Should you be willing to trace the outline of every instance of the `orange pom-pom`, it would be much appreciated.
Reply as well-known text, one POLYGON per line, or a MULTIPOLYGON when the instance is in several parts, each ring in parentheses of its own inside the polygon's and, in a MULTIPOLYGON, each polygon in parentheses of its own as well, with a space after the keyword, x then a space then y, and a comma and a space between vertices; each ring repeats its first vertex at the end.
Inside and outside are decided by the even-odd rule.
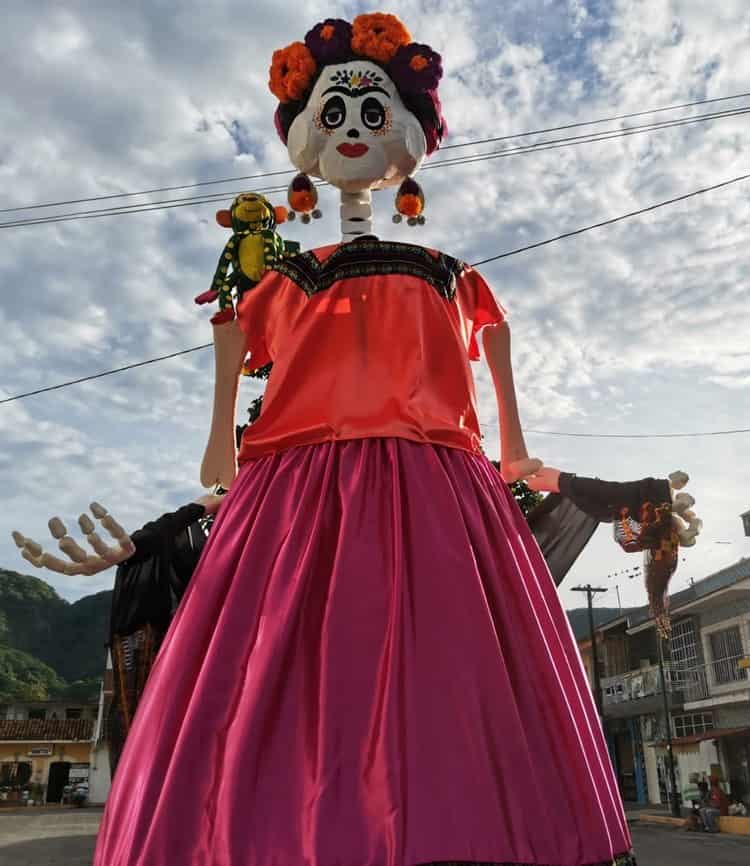
POLYGON ((410 33, 399 19, 395 15, 380 13, 358 15, 353 22, 352 50, 359 55, 370 58, 384 64, 388 63, 395 55, 399 48, 409 44, 412 40, 410 33))
POLYGON ((288 217, 288 211, 286 207, 282 206, 276 206, 274 209, 275 218, 277 225, 282 224, 286 222, 288 217))
POLYGON ((272 93, 283 103, 302 99, 309 89, 317 70, 317 65, 311 53, 303 42, 295 42, 285 48, 276 50, 273 54, 270 70, 269 87, 272 93))
POLYGON ((323 40, 328 41, 332 38, 335 32, 335 28, 331 25, 326 25, 321 28, 319 35, 323 40))
POLYGON ((399 197, 397 203, 397 210, 403 215, 409 217, 418 217, 422 212, 424 207, 424 203, 418 195, 408 194, 399 197))
POLYGON ((428 59, 421 55, 418 54, 410 59, 409 65, 413 70, 418 72, 421 71, 429 65, 428 59))
POLYGON ((290 205, 296 212, 306 213, 311 211, 315 208, 317 201, 317 197, 314 192, 306 190, 300 191, 291 191, 288 196, 290 205))

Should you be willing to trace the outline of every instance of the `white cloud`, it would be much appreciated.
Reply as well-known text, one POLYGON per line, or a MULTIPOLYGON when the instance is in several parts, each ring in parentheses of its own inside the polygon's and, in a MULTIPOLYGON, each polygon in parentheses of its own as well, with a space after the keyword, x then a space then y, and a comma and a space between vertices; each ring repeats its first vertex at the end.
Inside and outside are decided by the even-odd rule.
MULTIPOLYGON (((180 0, 170 10, 144 0, 128 4, 41 1, 32 7, 17 0, 7 5, 1 44, 9 86, 0 97, 0 171, 2 207, 181 184, 290 167, 271 124, 274 102, 266 87, 269 54, 327 15, 350 17, 361 4, 308 2, 303 21, 298 8, 263 2, 180 0)), ((482 270, 510 312, 523 420, 532 429, 632 433, 746 427, 750 381, 747 228, 750 212, 747 184, 740 184, 626 222, 484 266, 482 270)), ((708 8, 703 2, 616 0, 610 4, 524 0, 505 3, 402 1, 387 7, 402 16, 416 37, 444 53, 446 76, 441 92, 453 143, 744 91, 749 69, 750 14, 739 0, 708 8)), ((225 238, 211 204, 121 217, 5 230, 0 248, 2 394, 12 394, 210 341, 206 312, 191 301, 208 284, 225 238)), ((130 528, 198 493, 197 471, 210 414, 212 357, 207 351, 0 407, 1 471, 8 504, 0 523, 0 562, 22 568, 8 535, 11 528, 42 536, 52 511, 71 519, 95 497, 112 505, 130 528)), ((420 234, 391 224, 392 193, 376 195, 376 230, 381 236, 417 239, 473 261, 744 173, 748 134, 744 116, 655 133, 424 172, 428 223, 420 234)), ((687 440, 578 440, 528 435, 530 448, 549 462, 584 474, 623 479, 687 468, 706 528, 705 540, 687 554, 683 575, 698 578, 743 551, 739 513, 750 505, 739 469, 750 457, 749 437, 687 440)), ((617 551, 602 529, 569 580, 599 579, 634 561, 617 551)), ((338 205, 333 191, 321 192, 322 222, 285 231, 308 246, 336 240, 338 205)), ((489 453, 496 453, 495 407, 487 371, 476 368, 489 453)), ((109 585, 108 577, 57 585, 68 598, 109 585)), ((621 588, 624 603, 643 601, 643 591, 631 582, 621 588)), ((218 186, 230 195, 253 181, 218 186)), ((188 190, 151 196, 152 200, 190 195, 188 190)), ((258 390, 248 383, 244 406, 258 390)))

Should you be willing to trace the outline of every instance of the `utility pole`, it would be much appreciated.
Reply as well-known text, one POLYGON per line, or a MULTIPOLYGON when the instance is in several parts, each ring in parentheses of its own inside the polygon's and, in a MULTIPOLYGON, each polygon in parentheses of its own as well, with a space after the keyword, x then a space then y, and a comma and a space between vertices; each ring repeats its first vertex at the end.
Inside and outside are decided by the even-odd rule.
POLYGON ((671 716, 666 678, 665 673, 663 653, 663 640, 657 629, 656 637, 658 648, 658 660, 666 727, 666 742, 667 746, 669 779, 671 791, 670 796, 670 802, 672 815, 677 818, 681 817, 681 796, 677 789, 675 769, 675 764, 671 728, 671 716))
POLYGON ((593 680, 594 699, 600 718, 603 714, 598 658, 593 611, 593 598, 595 594, 600 593, 607 592, 608 588, 595 587, 589 585, 572 588, 572 591, 583 592, 587 593, 587 599, 589 627, 592 650, 593 680))

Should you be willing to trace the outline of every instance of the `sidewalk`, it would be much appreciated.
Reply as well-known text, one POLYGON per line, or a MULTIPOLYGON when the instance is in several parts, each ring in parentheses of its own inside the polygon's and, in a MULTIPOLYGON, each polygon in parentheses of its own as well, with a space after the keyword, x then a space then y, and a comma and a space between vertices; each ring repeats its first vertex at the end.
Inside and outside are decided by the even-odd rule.
MULTIPOLYGON (((669 826, 677 828, 683 827, 688 813, 687 809, 683 808, 682 817, 678 818, 672 816, 670 808, 664 805, 651 805, 627 804, 625 810, 628 824, 632 825, 636 823, 669 826)), ((750 837, 750 818, 723 817, 719 819, 720 834, 741 837, 750 837)))

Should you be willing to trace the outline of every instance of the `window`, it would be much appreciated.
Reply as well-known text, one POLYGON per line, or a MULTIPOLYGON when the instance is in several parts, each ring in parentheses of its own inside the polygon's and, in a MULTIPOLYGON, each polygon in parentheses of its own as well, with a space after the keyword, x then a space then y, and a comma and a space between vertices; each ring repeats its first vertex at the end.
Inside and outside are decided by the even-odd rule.
POLYGON ((8 787, 19 788, 28 782, 32 773, 32 766, 30 762, 3 762, 0 766, 0 787, 8 787))
POLYGON ((46 709, 28 709, 28 719, 46 720, 46 709))
POLYGON ((670 653, 673 667, 684 670, 698 665, 697 638, 694 619, 687 619, 674 624, 670 641, 670 653))
POLYGON ((712 666, 714 679, 717 684, 724 684, 745 680, 745 670, 738 668, 737 662, 744 654, 739 626, 733 627, 708 634, 712 659, 712 666))
POLYGON ((82 719, 82 708, 66 708, 66 719, 82 719))
POLYGON ((713 715, 710 713, 698 713, 679 715, 673 717, 675 733, 677 737, 691 736, 704 733, 714 729, 713 715))

